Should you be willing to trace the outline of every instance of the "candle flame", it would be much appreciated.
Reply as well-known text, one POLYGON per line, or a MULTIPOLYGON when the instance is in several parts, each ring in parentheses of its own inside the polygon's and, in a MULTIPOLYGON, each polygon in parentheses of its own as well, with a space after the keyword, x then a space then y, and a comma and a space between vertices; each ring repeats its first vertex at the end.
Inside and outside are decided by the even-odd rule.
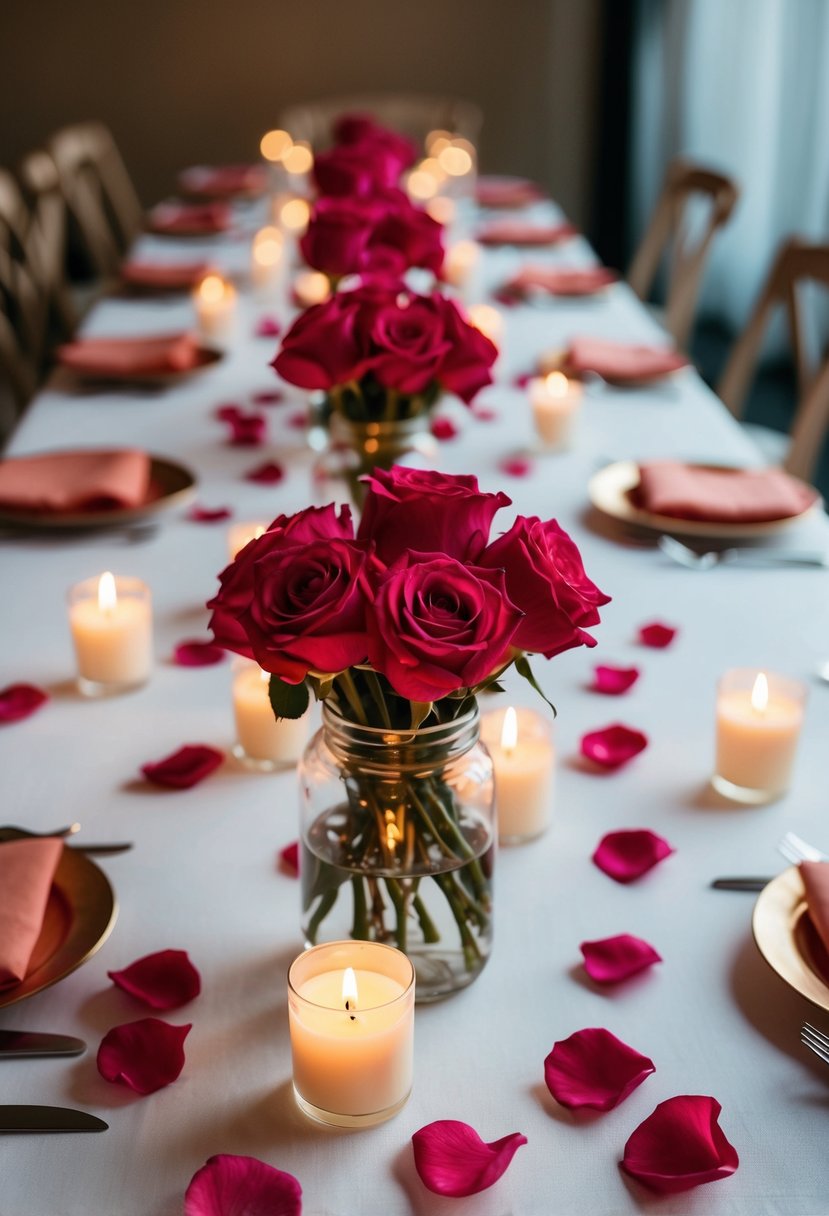
POLYGON ((317 271, 309 271, 298 275, 295 281, 294 288, 297 298, 306 306, 325 302, 330 294, 330 284, 325 274, 317 271))
POLYGON ((432 174, 421 169, 414 169, 407 178, 407 190, 410 197, 416 201, 423 201, 431 199, 438 191, 438 181, 432 174))
POLYGON ((769 697, 768 681, 766 675, 761 671, 757 676, 754 683, 751 694, 751 703, 752 709, 759 713, 763 713, 767 708, 769 697))
POLYGON ((342 987, 342 999, 346 1009, 353 1013, 357 1006, 358 992, 355 972, 353 968, 347 967, 344 972, 342 987))
POLYGON ((203 301, 210 303, 217 303, 223 299, 227 290, 227 285, 225 281, 221 276, 214 274, 208 274, 201 282, 199 286, 199 294, 203 301))
POLYGON ((264 266, 273 266, 280 260, 283 244, 283 235, 276 227, 269 226, 261 229, 255 236, 253 246, 253 255, 257 262, 264 266))
POLYGON ((455 202, 452 199, 441 196, 437 196, 428 200, 425 205, 425 209, 432 219, 441 224, 447 226, 453 222, 456 210, 455 202))
POLYGON ((275 129, 265 133, 260 142, 260 151, 264 159, 274 162, 280 161, 293 145, 293 140, 288 132, 280 129, 275 129))
POLYGON ((309 172, 313 164, 313 154, 309 145, 300 142, 295 144, 284 152, 281 158, 285 169, 291 174, 301 175, 309 172))
POLYGON ((564 397, 567 393, 569 387, 566 375, 559 371, 554 371, 545 376, 545 386, 550 395, 554 397, 564 397))
POLYGON ((107 571, 103 573, 100 577, 98 585, 98 606, 100 611, 106 613, 110 613, 115 609, 117 601, 117 596, 115 580, 113 574, 107 571))
POLYGON ((466 147, 459 146, 458 141, 442 148, 437 157, 440 167, 451 176, 463 176, 471 171, 473 165, 472 156, 466 147))
POLYGON ((280 211, 280 221, 285 228, 293 232, 301 232, 307 227, 310 216, 310 206, 306 199, 294 198, 285 202, 280 211))
POLYGON ((505 711, 501 735, 501 747, 505 752, 510 753, 516 747, 518 738, 517 714, 515 708, 510 706, 505 711))
POLYGON ((501 316, 497 309, 488 304, 476 305, 469 309, 468 318, 471 324, 497 345, 496 339, 500 331, 501 325, 501 316))
POLYGON ((271 673, 263 669, 260 669, 260 681, 264 684, 268 683, 270 679, 271 673))
POLYGON ((430 156, 436 156, 440 151, 451 143, 451 132, 444 129, 436 129, 429 132, 424 141, 427 152, 430 156))

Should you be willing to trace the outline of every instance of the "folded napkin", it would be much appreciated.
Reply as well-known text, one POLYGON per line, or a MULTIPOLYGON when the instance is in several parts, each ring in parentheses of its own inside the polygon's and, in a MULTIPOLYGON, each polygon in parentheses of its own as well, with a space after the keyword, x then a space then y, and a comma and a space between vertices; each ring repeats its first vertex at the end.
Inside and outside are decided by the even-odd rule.
POLYGON ((254 164, 233 164, 214 166, 193 166, 181 171, 178 180, 179 188, 186 194, 205 196, 231 197, 235 195, 259 193, 265 189, 267 184, 267 175, 263 166, 254 164))
POLYGON ((70 513, 87 510, 127 508, 140 506, 147 501, 150 479, 150 458, 145 452, 133 449, 60 452, 0 460, 0 506, 20 511, 70 513))
POLYGON ((169 235, 208 235, 227 231, 231 222, 231 214, 227 203, 217 201, 200 203, 178 203, 172 202, 159 204, 151 212, 149 218, 149 227, 152 232, 169 235))
POLYGON ((559 268, 529 265, 522 268, 519 273, 507 282, 503 289, 507 294, 523 296, 532 291, 539 291, 555 296, 581 296, 590 295, 602 290, 617 281, 617 274, 606 267, 594 267, 582 269, 559 268))
POLYGON ((685 356, 672 349, 625 343, 589 337, 573 339, 564 358, 567 371, 576 374, 593 372, 610 381, 638 381, 660 378, 687 365, 688 361, 685 356))
POLYGON ((150 290, 175 291, 189 291, 209 272, 209 264, 203 262, 171 263, 127 262, 121 266, 121 279, 128 286, 150 290))
POLYGON ((640 483, 634 494, 637 505, 650 512, 675 518, 727 523, 750 523, 777 520, 801 514, 817 499, 816 492, 779 469, 719 469, 685 464, 671 459, 640 464, 640 483))
POLYGON ((479 205, 486 208, 517 208, 532 204, 545 197, 544 193, 538 185, 528 179, 506 176, 483 176, 478 178, 476 189, 476 200, 479 205))
POLYGON ((566 222, 555 225, 539 225, 503 220, 486 225, 477 233, 477 240, 483 245, 544 246, 557 244, 578 234, 578 230, 572 225, 566 222))
POLYGON ((63 851, 63 842, 55 838, 14 840, 0 845, 0 989, 19 982, 25 977, 31 956, 41 930, 53 877, 63 851))
POLYGON ((82 375, 124 377, 146 375, 161 375, 189 371, 200 364, 201 347, 196 336, 186 332, 135 338, 96 338, 80 339, 56 348, 57 359, 62 366, 82 375))
POLYGON ((799 868, 805 891, 810 918, 828 952, 829 950, 829 862, 816 862, 802 861, 799 868))

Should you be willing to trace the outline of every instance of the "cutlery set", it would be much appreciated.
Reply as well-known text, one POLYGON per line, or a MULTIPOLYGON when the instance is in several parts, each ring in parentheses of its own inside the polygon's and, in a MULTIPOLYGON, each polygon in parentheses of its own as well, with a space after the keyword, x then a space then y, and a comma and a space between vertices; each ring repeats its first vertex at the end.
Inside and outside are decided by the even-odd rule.
POLYGON ((821 551, 776 550, 746 547, 700 552, 682 543, 673 537, 665 534, 659 536, 657 543, 659 549, 674 562, 687 568, 703 572, 719 565, 736 565, 758 567, 780 566, 784 567, 799 566, 829 568, 829 554, 821 551))
MULTIPOLYGON (((795 865, 804 860, 817 862, 829 860, 827 855, 792 832, 788 830, 777 844, 777 849, 790 864, 795 865)), ((727 876, 714 879, 710 884, 713 889, 760 892, 773 880, 773 876, 727 876)))
MULTIPOLYGON (((47 1133, 100 1131, 107 1130, 108 1124, 87 1112, 54 1106, 21 1104, 23 1105, 0 1105, 0 1134, 35 1132, 47 1133)), ((0 1060, 39 1057, 71 1057, 81 1055, 86 1049, 86 1043, 77 1037, 49 1033, 8 1030, 0 1030, 0 1060)))

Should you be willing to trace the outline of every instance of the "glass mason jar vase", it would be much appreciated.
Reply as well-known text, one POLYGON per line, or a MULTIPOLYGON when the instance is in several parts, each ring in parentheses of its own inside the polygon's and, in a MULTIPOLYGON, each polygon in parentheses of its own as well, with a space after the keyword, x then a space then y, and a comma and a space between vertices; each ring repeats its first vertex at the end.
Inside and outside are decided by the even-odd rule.
POLYGON ((315 427, 327 427, 330 444, 317 460, 314 475, 316 483, 343 482, 354 506, 361 509, 367 489, 361 479, 376 468, 389 469, 395 464, 429 469, 436 461, 437 444, 430 431, 431 416, 427 411, 408 418, 385 421, 352 421, 318 403, 313 417, 315 427))
POLYGON ((350 938, 383 942, 404 950, 415 966, 417 1001, 433 1001, 469 984, 481 971, 490 953, 492 934, 492 884, 495 842, 493 771, 489 755, 479 740, 478 707, 451 723, 408 731, 358 726, 324 705, 322 727, 310 743, 300 763, 302 927, 306 945, 350 938))

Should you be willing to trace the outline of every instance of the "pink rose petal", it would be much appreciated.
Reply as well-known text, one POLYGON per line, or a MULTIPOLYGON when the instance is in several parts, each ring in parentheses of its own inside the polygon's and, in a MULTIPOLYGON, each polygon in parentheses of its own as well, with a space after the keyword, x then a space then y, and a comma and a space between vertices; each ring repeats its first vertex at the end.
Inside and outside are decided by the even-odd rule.
POLYGON ((23 720, 31 715, 44 705, 49 698, 47 693, 33 685, 21 683, 6 686, 0 692, 0 724, 8 724, 23 720))
POLYGON ((640 628, 638 635, 641 644, 651 648, 664 649, 671 643, 678 632, 677 628, 669 626, 663 623, 653 622, 640 628))
POLYGON ((223 661, 226 656, 226 651, 211 641, 207 640, 188 639, 176 645, 173 654, 173 658, 176 665, 187 667, 196 667, 211 666, 223 661))
POLYGON ((533 470, 533 462, 527 458, 521 457, 515 457, 513 458, 508 458, 500 462, 498 468, 506 475, 519 478, 525 477, 531 474, 533 470))
POLYGON ((293 876, 298 876, 299 872, 299 849, 298 842, 294 841, 282 849, 279 854, 280 864, 282 868, 293 876))
POLYGON ((273 461, 267 461, 252 468, 244 475, 246 480, 260 484, 270 485, 277 484, 283 480, 285 475, 283 466, 273 461))
POLYGON ((450 418, 443 417, 433 419, 430 429, 433 437, 439 440, 450 440, 456 437, 458 433, 458 428, 450 418))
POLYGON ((601 1111, 607 1111, 617 1106, 656 1069, 652 1060, 636 1051, 604 1028, 588 1028, 576 1032, 565 1040, 556 1042, 544 1063, 545 1081, 550 1092, 557 1102, 571 1109, 586 1107, 601 1111))
POLYGON ((240 405, 233 403, 227 403, 216 408, 215 417, 219 420, 225 422, 230 422, 234 420, 244 413, 243 409, 240 405))
POLYGON ((739 1164, 738 1154, 725 1136, 717 1121, 722 1107, 713 1097, 699 1095, 679 1095, 659 1103, 651 1115, 640 1124, 627 1141, 621 1165, 626 1172, 654 1190, 666 1193, 678 1193, 702 1184, 726 1178, 735 1172, 739 1164))
POLYGON ((485 422, 491 422, 497 420, 499 416, 498 411, 489 406, 478 406, 473 409, 473 415, 478 421, 485 422))
POLYGON ((264 415, 254 412, 246 414, 241 411, 234 416, 223 419, 229 428, 229 435, 228 442, 234 446, 259 446, 266 440, 267 421, 264 415))
POLYGON ((612 831, 603 837, 591 859, 603 872, 620 883, 627 883, 637 879, 675 851, 666 840, 647 829, 612 831))
POLYGON ((255 329, 255 337, 260 338, 276 338, 282 333, 282 327, 277 318, 272 315, 266 315, 259 319, 255 329))
POLYGON ((618 723, 586 734, 582 737, 580 747, 583 755, 597 765, 608 770, 616 769, 627 763, 646 748, 648 741, 647 736, 639 731, 618 723))
POLYGON ((593 690, 605 695, 621 695, 628 691, 638 680, 640 673, 638 667, 626 668, 602 665, 596 665, 594 669, 594 682, 592 686, 593 690))
POLYGON ((278 404, 284 401, 285 397, 284 391, 277 389, 259 391, 251 395, 251 400, 253 404, 261 406, 266 406, 278 404))
POLYGON ((185 951, 169 949, 142 957, 121 971, 108 971, 108 975, 115 985, 155 1009, 164 1010, 175 1008, 194 999, 201 990, 201 981, 199 973, 193 965, 185 951))
POLYGON ((301 1185, 295 1177, 255 1158, 240 1155, 220 1154, 211 1157, 194 1175, 186 1191, 184 1203, 184 1216, 301 1216, 301 1185))
POLYGON ((306 411, 295 411, 286 419, 287 425, 294 429, 306 429, 308 425, 308 416, 306 411))
POLYGON ((625 980, 659 962, 663 959, 648 942, 629 934, 622 934, 610 938, 582 942, 579 948, 584 958, 584 970, 593 981, 603 984, 614 984, 625 980))
POLYGON ((472 1127, 462 1122, 453 1120, 440 1120, 424 1126, 412 1136, 416 1169, 425 1186, 436 1194, 454 1197, 461 1197, 479 1193, 494 1184, 508 1168, 517 1149, 528 1141, 521 1133, 514 1133, 490 1143, 483 1142, 472 1127))
POLYGON ((529 382, 538 373, 534 372, 527 372, 515 376, 512 381, 513 386, 520 389, 526 388, 529 382))
POLYGON ((174 1026, 155 1018, 150 1017, 115 1027, 106 1034, 100 1045, 97 1056, 98 1072, 108 1081, 125 1085, 141 1094, 149 1094, 170 1084, 180 1075, 185 1062, 183 1043, 192 1025, 174 1026))
POLYGON ((157 762, 149 762, 142 766, 141 771, 149 782, 154 784, 175 789, 187 789, 197 784, 208 776, 224 762, 224 753, 208 745, 185 745, 172 754, 157 762))
POLYGON ((192 522, 210 524, 220 522, 231 517, 232 513, 231 509, 226 507, 208 508, 197 505, 192 507, 188 513, 187 518, 192 522))

